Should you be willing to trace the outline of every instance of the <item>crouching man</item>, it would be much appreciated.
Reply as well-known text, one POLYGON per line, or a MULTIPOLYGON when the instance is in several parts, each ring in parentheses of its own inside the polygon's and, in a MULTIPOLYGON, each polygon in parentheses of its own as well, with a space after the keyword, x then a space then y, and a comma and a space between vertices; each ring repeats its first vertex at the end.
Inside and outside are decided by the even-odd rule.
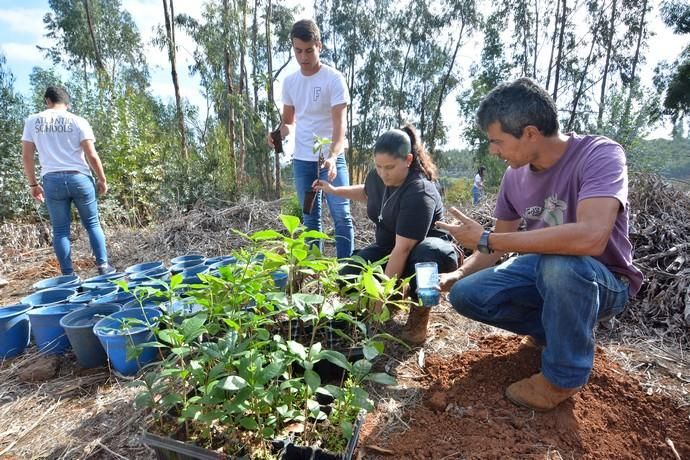
POLYGON ((453 208, 449 211, 460 220, 457 225, 437 223, 465 246, 478 249, 457 271, 441 276, 442 289, 450 289, 450 301, 459 314, 522 335, 523 345, 543 347, 540 373, 511 384, 506 391, 507 398, 516 404, 540 411, 551 410, 580 390, 587 382, 593 366, 595 344, 592 330, 598 321, 622 312, 629 297, 636 294, 642 282, 642 273, 632 265, 632 247, 628 234, 628 179, 625 153, 620 145, 604 137, 560 132, 555 103, 544 89, 530 79, 523 78, 498 86, 481 103, 477 116, 478 123, 489 139, 490 153, 506 161, 508 168, 503 177, 494 213, 497 220, 492 232, 453 208), (506 253, 520 253, 496 266, 497 261, 506 253), (526 231, 517 231, 522 221, 526 224, 526 231))

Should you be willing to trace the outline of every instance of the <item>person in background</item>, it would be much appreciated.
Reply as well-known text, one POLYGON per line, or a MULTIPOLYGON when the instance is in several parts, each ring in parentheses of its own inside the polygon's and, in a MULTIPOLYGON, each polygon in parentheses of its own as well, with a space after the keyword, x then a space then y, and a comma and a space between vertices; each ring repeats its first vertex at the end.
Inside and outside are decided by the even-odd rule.
MULTIPOLYGON (((312 20, 300 20, 293 25, 290 35, 295 57, 300 66, 299 70, 285 78, 283 85, 282 99, 284 104, 281 124, 279 130, 282 139, 295 132, 295 144, 293 156, 294 182, 299 203, 304 203, 308 191, 312 191, 312 183, 317 179, 331 182, 335 186, 349 186, 349 174, 344 155, 347 107, 351 100, 344 76, 334 68, 324 64, 319 60, 322 46, 319 28, 312 20), (322 164, 314 153, 315 135, 332 140, 322 164)), ((334 223, 337 258, 348 258, 354 249, 354 233, 349 200, 338 196, 328 196, 326 200, 334 223)), ((311 210, 303 214, 303 222, 308 229, 321 231, 321 200, 317 196, 311 210)), ((266 138, 270 146, 274 147, 274 140, 270 132, 266 138)))
MULTIPOLYGON (((324 181, 315 181, 313 187, 332 196, 337 196, 366 203, 368 217, 375 225, 375 243, 354 252, 368 262, 378 261, 390 255, 385 267, 385 274, 390 277, 405 278, 415 273, 415 264, 419 262, 436 262, 440 273, 450 272, 458 268, 458 256, 448 234, 434 227, 435 223, 443 218, 444 212, 443 203, 434 181, 436 177, 436 167, 426 153, 413 128, 408 125, 403 128, 387 131, 378 138, 374 147, 374 159, 375 169, 368 173, 364 184, 348 186, 336 186, 324 181)), ((412 306, 402 333, 402 339, 412 345, 421 345, 426 339, 430 311, 428 307, 412 306)), ((359 268, 351 263, 343 269, 342 274, 346 275, 359 273, 359 268)), ((410 295, 415 299, 415 278, 411 280, 410 295)))
POLYGON ((476 206, 478 205, 480 200, 484 193, 484 182, 483 182, 485 170, 485 166, 480 166, 475 176, 472 189, 473 205, 476 206))
POLYGON ((32 197, 39 202, 45 202, 49 214, 53 232, 53 246, 63 275, 73 274, 70 239, 71 205, 75 204, 82 223, 87 231, 99 274, 108 274, 116 271, 108 262, 105 238, 100 222, 97 204, 97 195, 106 195, 108 188, 102 164, 94 146, 95 138, 91 127, 85 119, 68 112, 69 96, 64 87, 50 86, 45 90, 44 99, 48 109, 32 115, 25 122, 22 138, 22 153, 24 170, 32 197), (36 150, 41 164, 41 182, 37 180, 34 161, 36 150), (95 182, 91 170, 96 174, 95 182))
POLYGON ((492 231, 453 208, 449 212, 459 219, 459 224, 437 223, 465 247, 477 249, 457 271, 441 275, 441 288, 450 288, 449 300, 455 309, 466 317, 522 335, 522 346, 541 348, 541 372, 507 386, 506 397, 516 404, 538 411, 549 411, 577 393, 587 382, 593 367, 595 348, 594 328, 597 323, 622 312, 629 297, 637 294, 642 282, 642 273, 632 264, 632 246, 628 232, 629 211, 626 155, 621 146, 606 137, 560 132, 556 105, 548 93, 531 79, 523 78, 493 89, 481 103, 477 115, 478 124, 487 135, 491 153, 507 163, 494 211, 496 222, 492 231), (518 253, 498 265, 498 261, 507 253, 518 253), (518 231, 524 222, 526 231, 518 231))

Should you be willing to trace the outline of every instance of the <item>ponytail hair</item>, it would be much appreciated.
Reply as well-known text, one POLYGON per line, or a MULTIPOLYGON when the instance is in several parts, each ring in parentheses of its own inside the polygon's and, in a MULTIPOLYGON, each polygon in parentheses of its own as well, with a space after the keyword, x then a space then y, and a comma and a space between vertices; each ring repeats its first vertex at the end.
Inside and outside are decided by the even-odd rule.
POLYGON ((401 128, 409 137, 411 146, 411 151, 413 159, 409 168, 419 170, 429 181, 435 181, 438 177, 437 168, 430 157, 425 150, 413 126, 409 123, 401 128))

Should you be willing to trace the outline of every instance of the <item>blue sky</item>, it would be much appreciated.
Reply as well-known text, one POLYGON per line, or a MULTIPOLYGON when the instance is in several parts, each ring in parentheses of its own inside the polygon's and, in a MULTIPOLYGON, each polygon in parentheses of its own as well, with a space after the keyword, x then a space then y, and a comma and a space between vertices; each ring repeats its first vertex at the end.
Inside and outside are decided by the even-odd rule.
MULTIPOLYGON (((0 0, 0 49, 5 56, 9 68, 15 76, 15 89, 27 95, 29 90, 29 76, 34 66, 50 67, 50 63, 35 46, 50 46, 50 41, 44 37, 43 16, 49 11, 48 0, 0 0)), ((151 72, 151 91, 165 100, 172 100, 173 92, 166 54, 150 45, 154 27, 163 22, 161 0, 122 0, 123 7, 132 14, 141 35, 151 72)), ((675 59, 687 43, 687 38, 672 35, 662 24, 655 7, 650 28, 657 34, 650 39, 649 47, 645 54, 648 62, 643 66, 642 73, 643 84, 651 85, 652 71, 658 61, 675 59)), ((188 75, 187 67, 191 62, 194 42, 183 33, 178 33, 178 67, 182 96, 199 107, 202 116, 205 109, 205 102, 199 92, 198 81, 188 75)), ((480 38, 472 38, 460 51, 461 79, 466 80, 469 63, 477 59, 477 50, 481 49, 480 38)), ((455 94, 450 94, 442 109, 447 126, 459 126, 455 94)), ((175 3, 176 13, 184 13, 198 17, 203 0, 182 0, 175 3)), ((450 143, 446 147, 458 147, 460 138, 459 127, 449 134, 450 143)), ((659 129, 653 136, 667 135, 670 130, 667 126, 659 129)), ((296 65, 290 65, 283 76, 297 69, 296 65)), ((305 9, 299 17, 307 17, 310 11, 305 9)), ((294 0, 295 4, 312 3, 294 0)))

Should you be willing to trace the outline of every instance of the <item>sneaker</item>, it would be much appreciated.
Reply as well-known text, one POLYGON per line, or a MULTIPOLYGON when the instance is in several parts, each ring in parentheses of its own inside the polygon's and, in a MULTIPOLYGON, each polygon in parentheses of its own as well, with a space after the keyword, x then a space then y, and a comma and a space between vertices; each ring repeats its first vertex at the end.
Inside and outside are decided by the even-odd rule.
POLYGON ((116 272, 116 269, 112 266, 107 263, 97 266, 99 275, 104 275, 111 274, 116 272))

